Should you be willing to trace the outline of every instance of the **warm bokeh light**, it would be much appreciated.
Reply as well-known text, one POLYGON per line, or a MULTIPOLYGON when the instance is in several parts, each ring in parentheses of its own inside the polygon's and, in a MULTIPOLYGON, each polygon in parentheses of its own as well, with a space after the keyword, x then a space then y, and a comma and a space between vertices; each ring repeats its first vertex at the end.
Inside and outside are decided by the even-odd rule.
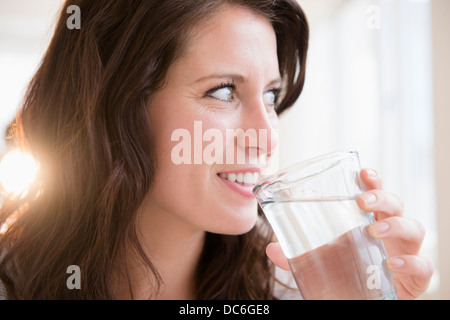
POLYGON ((38 169, 38 165, 32 156, 19 150, 12 150, 5 154, 0 163, 0 184, 8 196, 18 196, 25 192, 34 180, 38 169))

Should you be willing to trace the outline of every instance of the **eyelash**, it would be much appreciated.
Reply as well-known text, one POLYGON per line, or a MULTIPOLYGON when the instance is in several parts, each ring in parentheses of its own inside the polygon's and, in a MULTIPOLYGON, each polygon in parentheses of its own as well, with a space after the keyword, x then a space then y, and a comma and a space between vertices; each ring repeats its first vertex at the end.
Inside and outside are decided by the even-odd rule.
MULTIPOLYGON (((231 83, 223 83, 213 88, 208 90, 204 95, 205 97, 209 97, 214 98, 212 95, 217 91, 224 88, 230 88, 232 92, 235 92, 236 88, 236 86, 234 82, 229 82, 231 83)), ((280 93, 282 90, 282 88, 273 88, 268 90, 265 92, 272 91, 275 97, 273 106, 276 107, 280 93)))
POLYGON ((212 97, 212 94, 217 91, 224 88, 230 88, 233 92, 236 90, 236 86, 234 82, 229 82, 231 83, 223 83, 213 88, 208 90, 204 95, 206 97, 212 97))
POLYGON ((275 107, 278 103, 278 100, 281 92, 282 90, 282 88, 271 88, 273 89, 269 89, 268 91, 272 91, 273 92, 275 97, 274 101, 274 105, 275 107))

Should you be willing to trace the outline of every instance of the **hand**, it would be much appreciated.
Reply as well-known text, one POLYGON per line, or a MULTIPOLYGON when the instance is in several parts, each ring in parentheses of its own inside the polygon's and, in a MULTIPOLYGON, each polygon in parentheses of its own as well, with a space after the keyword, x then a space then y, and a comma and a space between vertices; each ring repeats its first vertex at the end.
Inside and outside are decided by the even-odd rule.
POLYGON ((361 170, 361 177, 368 191, 360 195, 357 199, 358 204, 363 211, 370 212, 374 212, 375 216, 376 222, 368 227, 368 232, 375 238, 383 239, 389 258, 386 262, 389 268, 394 275, 397 294, 399 299, 413 299, 425 292, 429 285, 433 272, 433 267, 430 261, 418 256, 425 234, 424 227, 418 222, 414 220, 402 217, 403 213, 403 205, 400 199, 395 195, 382 191, 382 181, 373 170, 361 170))
MULTIPOLYGON (((376 222, 368 227, 368 232, 372 236, 383 240, 389 257, 386 262, 389 268, 394 275, 397 294, 399 299, 414 299, 424 292, 428 288, 433 272, 433 268, 432 263, 418 255, 425 233, 423 226, 418 222, 414 220, 403 218, 403 205, 400 199, 396 196, 382 190, 382 181, 374 171, 369 169, 361 170, 361 177, 367 188, 366 192, 362 194, 357 198, 357 202, 360 208, 367 212, 374 212, 376 222)), ((278 243, 270 243, 266 249, 267 256, 279 267, 289 271, 289 265, 278 243)))

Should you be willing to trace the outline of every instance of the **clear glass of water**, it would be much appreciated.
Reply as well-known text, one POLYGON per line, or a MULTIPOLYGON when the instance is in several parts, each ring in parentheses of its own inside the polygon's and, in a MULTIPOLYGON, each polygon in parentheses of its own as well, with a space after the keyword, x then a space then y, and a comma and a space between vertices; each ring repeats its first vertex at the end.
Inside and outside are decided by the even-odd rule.
POLYGON ((372 238, 365 228, 374 221, 373 213, 362 211, 356 203, 356 197, 365 190, 360 177, 360 167, 358 154, 355 150, 327 154, 301 163, 259 181, 253 191, 259 204, 271 225, 284 253, 288 259, 290 267, 299 289, 304 299, 397 299, 392 275, 385 263, 387 256, 382 240, 372 238))

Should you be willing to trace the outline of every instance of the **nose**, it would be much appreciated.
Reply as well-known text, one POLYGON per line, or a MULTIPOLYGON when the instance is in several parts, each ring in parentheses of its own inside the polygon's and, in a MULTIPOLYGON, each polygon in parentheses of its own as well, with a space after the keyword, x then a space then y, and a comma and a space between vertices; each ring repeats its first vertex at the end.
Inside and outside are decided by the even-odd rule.
POLYGON ((279 143, 278 118, 275 111, 272 107, 266 106, 262 98, 262 94, 260 97, 255 97, 254 99, 244 102, 241 115, 241 124, 243 138, 238 136, 237 143, 239 148, 246 150, 246 152, 251 152, 252 149, 257 151, 257 156, 265 155, 269 158, 271 156, 273 151, 277 148, 279 143))

